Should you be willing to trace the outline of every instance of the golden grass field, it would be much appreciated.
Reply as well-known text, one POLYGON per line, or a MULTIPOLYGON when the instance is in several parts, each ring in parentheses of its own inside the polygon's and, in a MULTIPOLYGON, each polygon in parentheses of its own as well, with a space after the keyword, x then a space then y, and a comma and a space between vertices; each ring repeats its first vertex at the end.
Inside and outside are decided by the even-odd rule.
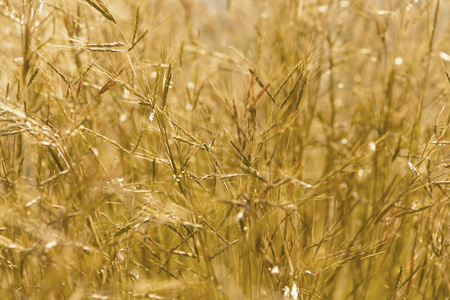
POLYGON ((115 0, 0 0, 0 299, 385 299, 450 299, 450 175, 450 2, 445 0, 351 0, 347 1, 317 0, 115 0))

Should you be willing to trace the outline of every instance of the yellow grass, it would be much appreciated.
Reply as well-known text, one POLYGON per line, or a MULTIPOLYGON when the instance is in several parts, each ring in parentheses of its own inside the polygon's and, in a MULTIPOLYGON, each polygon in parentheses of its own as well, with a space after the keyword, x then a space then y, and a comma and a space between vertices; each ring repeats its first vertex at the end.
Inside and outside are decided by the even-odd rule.
POLYGON ((0 294, 2 299, 435 299, 449 299, 450 124, 450 2, 434 0, 406 1, 207 0, 27 1, 0 1, 0 158, 0 294))

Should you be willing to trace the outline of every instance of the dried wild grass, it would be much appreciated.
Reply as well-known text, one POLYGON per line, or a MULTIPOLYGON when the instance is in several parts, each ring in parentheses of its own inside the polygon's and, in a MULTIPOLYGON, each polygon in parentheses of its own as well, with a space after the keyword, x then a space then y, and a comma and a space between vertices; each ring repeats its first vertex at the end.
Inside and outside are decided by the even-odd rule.
POLYGON ((0 24, 3 29, 0 82, 0 294, 6 299, 193 299, 443 299, 450 295, 449 260, 449 75, 449 3, 437 0, 404 2, 376 1, 172 1, 32 1, 0 1, 0 24))

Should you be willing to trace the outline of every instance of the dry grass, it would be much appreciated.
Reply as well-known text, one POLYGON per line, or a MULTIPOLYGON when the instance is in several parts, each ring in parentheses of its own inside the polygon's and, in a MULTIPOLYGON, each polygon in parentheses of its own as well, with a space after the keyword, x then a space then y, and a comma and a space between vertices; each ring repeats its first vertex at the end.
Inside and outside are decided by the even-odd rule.
POLYGON ((449 99, 450 91, 450 3, 446 1, 287 1, 113 0, 0 1, 1 50, 0 97, 0 294, 6 299, 450 299, 449 253, 450 169, 449 99))

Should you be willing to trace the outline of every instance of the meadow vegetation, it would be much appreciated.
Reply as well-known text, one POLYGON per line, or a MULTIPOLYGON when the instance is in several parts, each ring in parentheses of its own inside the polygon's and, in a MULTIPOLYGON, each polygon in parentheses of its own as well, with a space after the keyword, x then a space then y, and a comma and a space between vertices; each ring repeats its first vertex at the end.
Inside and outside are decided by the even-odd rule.
POLYGON ((10 0, 0 2, 0 293, 2 299, 437 299, 450 299, 449 228, 450 196, 450 108, 450 1, 428 0, 298 0, 213 0, 102 0, 10 0))

